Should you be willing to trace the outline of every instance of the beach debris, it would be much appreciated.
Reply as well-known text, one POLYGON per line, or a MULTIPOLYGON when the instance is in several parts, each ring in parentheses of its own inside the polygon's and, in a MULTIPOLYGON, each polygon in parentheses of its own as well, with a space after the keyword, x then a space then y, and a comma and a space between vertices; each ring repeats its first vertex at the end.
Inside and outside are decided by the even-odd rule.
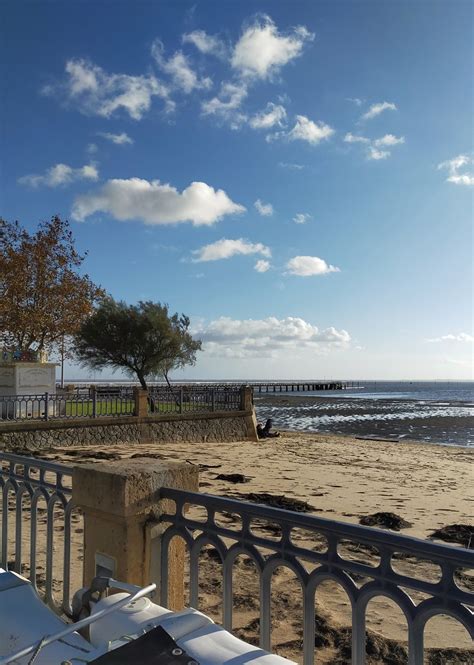
POLYGON ((143 452, 145 453, 136 453, 130 456, 130 459, 142 458, 163 459, 163 455, 162 455, 158 453, 150 453, 143 452))
POLYGON ((428 537, 439 539, 444 541, 458 544, 469 549, 474 549, 474 526, 463 524, 454 524, 452 525, 448 525, 432 532, 428 537))
POLYGON ((222 464, 213 465, 203 464, 196 464, 190 460, 186 458, 186 462, 192 465, 200 467, 199 468, 199 470, 207 470, 211 469, 220 468, 222 467, 222 464))
POLYGON ((247 494, 240 495, 240 497, 250 502, 264 504, 271 507, 280 508, 297 512, 310 512, 316 510, 315 508, 308 503, 304 501, 283 495, 273 495, 267 492, 257 493, 252 492, 247 494))
POLYGON ((216 480, 223 480, 228 481, 234 483, 247 483, 251 479, 242 474, 238 473, 233 473, 231 474, 219 474, 216 476, 216 480))
POLYGON ((392 530, 399 531, 403 528, 407 528, 413 525, 393 512, 377 512, 370 515, 364 516, 359 519, 359 524, 366 526, 373 526, 392 530))

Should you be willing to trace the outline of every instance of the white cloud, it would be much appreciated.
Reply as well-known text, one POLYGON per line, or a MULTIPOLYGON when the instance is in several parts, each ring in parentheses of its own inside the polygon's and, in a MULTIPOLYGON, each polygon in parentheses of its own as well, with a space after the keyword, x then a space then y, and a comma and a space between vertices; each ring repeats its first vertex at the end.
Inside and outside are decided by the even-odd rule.
POLYGON ((310 220, 311 220, 311 215, 307 213, 297 213, 293 218, 293 222, 297 224, 304 224, 310 220))
POLYGON ((276 125, 281 127, 284 123, 287 114, 285 108, 281 105, 276 105, 270 102, 266 105, 266 109, 254 115, 249 121, 249 125, 254 129, 270 129, 276 125))
POLYGON ((344 142, 351 143, 358 143, 369 144, 371 140, 367 138, 359 135, 355 135, 350 132, 346 134, 344 138, 344 142))
POLYGON ((107 132, 98 132, 98 135, 110 141, 115 144, 120 145, 129 144, 133 144, 134 142, 133 140, 127 133, 123 132, 119 134, 115 134, 107 132))
POLYGON ((224 190, 216 190, 203 182, 193 182, 181 192, 169 184, 163 184, 158 180, 150 181, 138 178, 112 179, 96 191, 76 197, 72 213, 74 219, 82 221, 96 212, 106 212, 121 221, 138 220, 150 225, 172 224, 182 222, 192 222, 194 226, 214 224, 226 215, 244 212, 244 207, 233 202, 224 190))
POLYGON ((226 51, 225 45, 218 37, 208 34, 202 30, 195 30, 195 31, 182 35, 182 43, 192 43, 202 54, 211 54, 221 58, 225 57, 226 51))
POLYGON ((367 158, 371 160, 380 160, 388 158, 391 154, 390 151, 388 151, 380 150, 372 146, 370 146, 367 153, 367 158))
POLYGON ((65 92, 70 103, 81 112, 87 115, 96 115, 107 118, 111 117, 117 110, 123 110, 132 118, 139 121, 149 109, 154 95, 166 101, 166 110, 171 110, 174 106, 169 97, 168 89, 152 75, 148 76, 133 76, 125 74, 109 74, 100 67, 84 59, 70 59, 66 64, 67 81, 62 85, 45 86, 42 93, 56 98, 65 92))
POLYGON ((221 88, 218 95, 209 100, 202 102, 201 107, 203 115, 214 115, 230 123, 232 129, 236 129, 247 120, 247 116, 240 111, 241 104, 249 94, 246 85, 242 83, 225 82, 221 84, 221 88))
POLYGON ((187 57, 180 51, 175 52, 168 60, 164 55, 164 47, 162 42, 158 39, 153 42, 151 51, 154 58, 159 67, 167 74, 171 77, 174 86, 179 89, 188 94, 197 89, 209 89, 212 85, 212 80, 208 77, 200 78, 192 68, 187 57))
POLYGON ((373 141, 373 145, 376 147, 392 146, 405 143, 405 137, 397 137, 392 134, 387 134, 382 137, 373 141))
POLYGON ((254 268, 257 272, 262 273, 266 272, 270 269, 270 265, 271 265, 269 261, 262 259, 257 261, 254 267, 254 268))
POLYGON ((274 212, 273 206, 269 203, 265 204, 259 199, 257 199, 254 204, 255 207, 258 212, 261 216, 272 216, 274 212))
POLYGON ((363 100, 359 98, 352 98, 350 97, 345 100, 353 103, 357 106, 361 106, 363 102, 363 100))
POLYGON ((271 357, 284 353, 286 357, 310 351, 318 353, 327 353, 330 349, 346 348, 352 339, 346 330, 329 327, 323 330, 298 317, 254 319, 240 320, 227 317, 221 317, 206 324, 201 321, 193 328, 193 333, 203 341, 203 350, 211 355, 242 358, 249 357, 271 357))
POLYGON ((75 181, 84 180, 88 180, 97 181, 99 177, 98 169, 93 164, 85 165, 79 168, 74 168, 68 165, 62 163, 58 163, 48 169, 43 175, 35 174, 31 174, 19 178, 18 181, 21 184, 36 188, 43 186, 52 188, 70 184, 75 181))
POLYGON ((303 165, 296 163, 279 162, 278 165, 279 167, 288 169, 293 170, 302 170, 306 167, 303 165))
POLYGON ((317 144, 333 135, 335 130, 323 122, 315 122, 302 115, 296 115, 296 123, 292 130, 287 135, 290 140, 302 140, 316 146, 317 144))
POLYGON ((462 332, 458 334, 449 334, 435 338, 428 339, 425 341, 432 343, 448 342, 452 342, 473 343, 474 341, 474 336, 467 333, 462 332))
POLYGON ((359 135, 355 135, 349 132, 344 136, 344 142, 354 144, 359 143, 366 146, 366 151, 367 159, 372 160, 382 160, 388 158, 392 153, 388 150, 382 150, 381 148, 391 147, 405 143, 405 137, 397 137, 392 134, 387 134, 377 139, 372 139, 359 135))
POLYGON ((195 257, 192 262, 203 262, 227 259, 237 255, 246 255, 259 254, 265 257, 270 257, 271 253, 270 249, 261 243, 252 243, 242 238, 240 239, 222 239, 213 243, 204 246, 199 249, 192 252, 195 257))
POLYGON ((90 155, 93 155, 97 153, 98 149, 97 145, 94 143, 89 143, 86 148, 86 153, 90 155))
POLYGON ((271 18, 267 16, 260 16, 250 25, 246 28, 235 46, 231 60, 232 67, 245 77, 265 79, 277 73, 281 67, 301 55, 305 44, 315 37, 303 26, 294 28, 290 34, 284 35, 280 33, 271 18))
POLYGON ((397 106, 393 103, 390 103, 385 101, 378 103, 372 104, 369 109, 366 113, 362 115, 361 120, 367 120, 372 119, 379 115, 383 112, 387 110, 397 110, 397 106))
POLYGON ((318 257, 312 256, 296 256, 289 260, 286 265, 289 274, 306 277, 307 276, 321 275, 336 272, 340 272, 340 269, 332 265, 326 263, 326 261, 318 257))
POLYGON ((455 184, 469 186, 474 186, 474 171, 467 171, 463 173, 458 172, 463 168, 466 167, 474 163, 473 159, 467 155, 458 155, 458 156, 450 160, 443 162, 438 165, 438 169, 444 169, 448 171, 448 176, 446 181, 455 184))

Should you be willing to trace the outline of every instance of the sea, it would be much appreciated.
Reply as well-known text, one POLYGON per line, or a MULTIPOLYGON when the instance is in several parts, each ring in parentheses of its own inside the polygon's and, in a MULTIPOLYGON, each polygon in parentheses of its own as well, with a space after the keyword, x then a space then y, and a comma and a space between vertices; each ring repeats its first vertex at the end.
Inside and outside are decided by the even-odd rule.
POLYGON ((254 398, 258 422, 264 422, 271 417, 275 429, 350 435, 366 439, 386 439, 390 441, 413 440, 445 445, 474 446, 474 382, 361 381, 353 382, 354 388, 337 391, 327 391, 256 394, 254 398))

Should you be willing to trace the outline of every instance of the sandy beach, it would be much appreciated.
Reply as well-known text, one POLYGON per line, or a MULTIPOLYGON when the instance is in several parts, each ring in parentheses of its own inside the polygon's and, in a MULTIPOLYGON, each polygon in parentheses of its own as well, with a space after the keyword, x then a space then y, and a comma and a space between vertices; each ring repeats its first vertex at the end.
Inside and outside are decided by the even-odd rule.
MULTIPOLYGON (((138 455, 216 467, 200 471, 200 488, 202 492, 238 498, 253 492, 266 492, 307 501, 317 516, 359 524, 360 518, 381 511, 395 513, 411 524, 400 533, 426 539, 432 531, 451 524, 472 524, 474 498, 472 492, 474 451, 467 448, 440 446, 410 442, 397 443, 358 440, 350 437, 284 432, 280 438, 257 442, 211 443, 163 443, 136 447, 110 446, 98 456, 103 460, 138 455), (217 479, 218 474, 241 473, 249 479, 247 483, 235 483, 217 479)), ((347 663, 347 640, 341 642, 337 635, 343 634, 350 621, 349 601, 340 587, 325 582, 318 593, 317 608, 319 636, 316 640, 318 663, 347 663)), ((300 660, 301 636, 301 595, 295 581, 286 570, 276 573, 274 586, 273 647, 280 654, 300 660)), ((405 663, 403 652, 397 654, 397 643, 406 643, 406 623, 400 611, 389 600, 377 599, 370 602, 367 625, 374 637, 373 654, 368 663, 405 663), (380 633, 382 622, 385 642, 378 644, 376 637, 380 633)), ((258 633, 258 580, 252 566, 244 560, 237 562, 234 627, 246 640, 256 641, 258 633)), ((425 646, 435 649, 470 648, 470 641, 464 629, 450 619, 437 618, 428 622, 425 646)), ((201 608, 219 621, 221 606, 221 590, 219 566, 212 554, 202 554, 201 608)), ((48 450, 42 457, 76 464, 96 459, 95 450, 84 448, 48 450)), ((469 663, 474 656, 454 652, 431 653, 430 663, 469 663)), ((466 573, 464 582, 471 588, 474 584, 473 576, 466 573)), ((431 573, 428 567, 424 572, 429 577, 431 573)))

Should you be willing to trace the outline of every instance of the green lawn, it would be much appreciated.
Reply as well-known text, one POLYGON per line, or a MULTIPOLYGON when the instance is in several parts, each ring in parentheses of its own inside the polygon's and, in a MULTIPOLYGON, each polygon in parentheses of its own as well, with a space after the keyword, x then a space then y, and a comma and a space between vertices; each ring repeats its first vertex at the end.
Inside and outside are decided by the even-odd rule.
MULTIPOLYGON (((96 403, 96 416, 106 415, 127 414, 133 414, 134 406, 134 400, 120 401, 116 402, 111 400, 109 401, 102 401, 98 400, 96 403)), ((77 402, 74 401, 66 402, 65 416, 93 416, 93 400, 77 402)))

